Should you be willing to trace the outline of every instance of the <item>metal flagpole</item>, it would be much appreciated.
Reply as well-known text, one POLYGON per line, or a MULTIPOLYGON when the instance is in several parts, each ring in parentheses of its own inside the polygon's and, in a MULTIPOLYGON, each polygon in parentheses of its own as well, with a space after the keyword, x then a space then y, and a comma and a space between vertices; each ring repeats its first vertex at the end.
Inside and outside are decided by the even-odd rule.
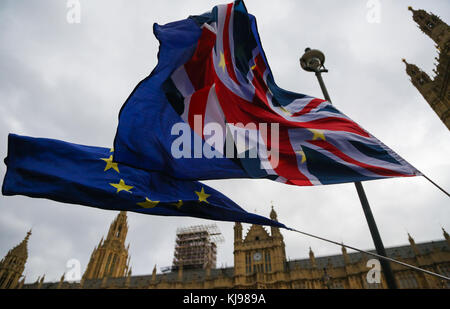
MULTIPOLYGON (((332 103, 326 87, 321 74, 323 72, 328 72, 328 70, 324 68, 325 56, 320 50, 312 50, 309 48, 305 48, 305 53, 300 60, 301 67, 305 70, 310 72, 314 72, 317 78, 324 96, 328 102, 332 103)), ((387 257, 386 252, 368 201, 368 200, 361 182, 355 182, 355 186, 363 209, 369 228, 376 250, 377 254, 384 257, 387 257)), ((387 284, 388 288, 392 289, 396 289, 397 285, 389 262, 385 259, 381 259, 380 261, 387 284)))

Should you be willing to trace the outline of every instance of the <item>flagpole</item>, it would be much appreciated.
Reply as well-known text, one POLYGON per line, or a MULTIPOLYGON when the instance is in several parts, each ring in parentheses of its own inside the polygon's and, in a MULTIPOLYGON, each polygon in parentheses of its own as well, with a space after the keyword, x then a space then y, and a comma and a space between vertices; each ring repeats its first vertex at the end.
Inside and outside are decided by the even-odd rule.
MULTIPOLYGON (((328 92, 322 77, 322 72, 328 72, 328 70, 324 67, 325 57, 321 51, 317 50, 312 50, 309 48, 305 48, 305 53, 300 60, 301 67, 305 70, 310 72, 314 72, 317 78, 325 99, 329 102, 332 103, 328 92)), ((376 250, 377 254, 381 256, 387 257, 385 249, 380 235, 373 215, 366 195, 362 184, 359 180, 355 185, 370 231, 376 250)), ((386 281, 388 288, 393 289, 397 289, 397 286, 390 263, 386 259, 381 259, 380 262, 386 281)))

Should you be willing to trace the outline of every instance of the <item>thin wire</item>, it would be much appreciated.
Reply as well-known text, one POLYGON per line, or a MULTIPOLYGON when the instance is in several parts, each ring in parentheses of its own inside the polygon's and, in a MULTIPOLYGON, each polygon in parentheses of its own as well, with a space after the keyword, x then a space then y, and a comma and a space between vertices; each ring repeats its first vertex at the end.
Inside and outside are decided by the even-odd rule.
POLYGON ((449 197, 450 197, 450 194, 441 187, 434 182, 424 174, 422 173, 421 173, 424 178, 425 178, 431 183, 443 192, 449 197))
POLYGON ((441 278, 442 279, 450 281, 450 278, 430 271, 405 263, 402 262, 394 259, 369 252, 359 249, 330 240, 311 234, 294 229, 290 228, 286 228, 289 230, 308 236, 318 239, 341 246, 363 253, 382 259, 387 260, 418 271, 426 273, 426 274, 441 278))

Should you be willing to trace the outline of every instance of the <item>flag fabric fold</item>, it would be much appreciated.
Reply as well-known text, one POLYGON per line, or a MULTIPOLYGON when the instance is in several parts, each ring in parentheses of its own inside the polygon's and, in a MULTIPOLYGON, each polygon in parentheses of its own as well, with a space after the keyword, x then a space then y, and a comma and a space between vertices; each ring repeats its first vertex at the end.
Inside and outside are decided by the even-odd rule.
POLYGON ((286 228, 282 223, 248 212, 219 192, 199 182, 178 180, 158 172, 152 172, 141 170, 113 162, 113 149, 79 145, 51 139, 29 137, 10 134, 8 138, 8 154, 5 160, 7 170, 2 187, 2 193, 7 196, 22 195, 37 198, 44 198, 64 203, 77 204, 98 208, 112 210, 122 210, 151 215, 172 216, 187 216, 222 221, 240 222, 281 227, 286 228))
POLYGON ((154 33, 160 43, 158 64, 151 74, 136 87, 121 109, 115 143, 114 161, 148 170, 161 171, 179 179, 200 180, 234 178, 266 178, 289 184, 305 186, 342 183, 396 177, 406 177, 420 175, 419 171, 356 123, 325 100, 284 90, 276 85, 260 41, 255 17, 247 12, 243 0, 228 4, 216 6, 210 12, 165 25, 154 25, 154 33))

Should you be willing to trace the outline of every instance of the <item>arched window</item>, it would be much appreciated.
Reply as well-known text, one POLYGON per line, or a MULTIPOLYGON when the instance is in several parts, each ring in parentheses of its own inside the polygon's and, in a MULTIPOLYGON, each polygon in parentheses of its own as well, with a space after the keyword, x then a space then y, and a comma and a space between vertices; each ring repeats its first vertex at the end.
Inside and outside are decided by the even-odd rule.
POLYGON ((246 269, 246 273, 248 274, 252 272, 251 257, 251 253, 249 252, 247 252, 245 258, 246 269))

